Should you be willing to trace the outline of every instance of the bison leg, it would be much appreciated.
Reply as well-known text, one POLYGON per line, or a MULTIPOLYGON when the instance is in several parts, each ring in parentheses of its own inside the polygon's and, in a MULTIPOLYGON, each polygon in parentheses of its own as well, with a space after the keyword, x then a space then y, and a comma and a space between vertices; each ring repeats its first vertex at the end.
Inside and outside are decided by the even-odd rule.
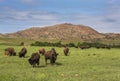
POLYGON ((12 56, 11 52, 9 55, 12 56))
POLYGON ((20 55, 19 53, 19 57, 22 57, 21 53, 20 55))
POLYGON ((50 63, 53 64, 55 63, 55 58, 53 56, 50 60, 50 63))
POLYGON ((39 58, 37 61, 37 65, 39 68, 39 58))
POLYGON ((35 61, 33 64, 33 69, 35 67, 36 63, 35 61))
POLYGON ((25 58, 25 54, 23 54, 24 59, 25 58))
POLYGON ((35 64, 33 64, 33 69, 35 66, 35 64))
POLYGON ((16 52, 13 52, 13 56, 16 56, 16 52))
POLYGON ((65 56, 67 56, 67 53, 65 53, 65 56))

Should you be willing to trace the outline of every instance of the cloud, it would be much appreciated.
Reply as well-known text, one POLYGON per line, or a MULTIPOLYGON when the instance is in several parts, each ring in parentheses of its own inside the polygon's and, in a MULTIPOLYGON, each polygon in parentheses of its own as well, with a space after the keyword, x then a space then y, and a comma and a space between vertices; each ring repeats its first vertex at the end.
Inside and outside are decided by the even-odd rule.
POLYGON ((27 27, 37 26, 41 26, 52 25, 60 23, 64 23, 67 22, 65 23, 81 24, 85 25, 90 26, 96 30, 100 32, 119 32, 120 34, 120 26, 119 28, 120 22, 120 15, 119 17, 120 11, 120 6, 114 3, 114 5, 111 4, 111 7, 110 5, 103 10, 106 10, 102 12, 104 12, 104 14, 96 15, 87 14, 86 16, 86 14, 76 13, 69 13, 65 14, 61 12, 62 13, 56 12, 39 11, 20 10, 17 10, 6 7, 4 8, 2 12, 0 12, 0 22, 2 22, 2 24, 6 24, 4 23, 11 25, 20 25, 21 27, 21 29, 26 26, 27 27))
POLYGON ((31 6, 35 6, 41 4, 41 0, 18 0, 20 1, 15 1, 23 5, 28 6, 28 5, 31 6))
POLYGON ((119 24, 120 22, 119 17, 120 19, 119 14, 120 14, 118 11, 116 14, 116 12, 112 14, 100 15, 98 16, 84 15, 79 14, 81 15, 75 15, 73 21, 74 19, 74 23, 77 23, 78 25, 78 23, 90 26, 97 30, 97 31, 102 32, 119 32, 120 34, 120 29, 119 24))
POLYGON ((4 20, 5 19, 14 21, 15 20, 19 20, 17 21, 22 20, 36 20, 34 21, 41 20, 54 20, 59 19, 59 17, 57 13, 51 12, 45 12, 35 11, 37 12, 29 11, 19 11, 12 9, 7 9, 7 8, 2 12, 0 14, 0 21, 1 19, 4 20))
POLYGON ((68 18, 65 19, 69 19, 66 21, 77 24, 81 24, 90 26, 100 32, 105 32, 103 33, 108 32, 115 32, 120 33, 120 15, 119 17, 120 11, 120 6, 118 5, 119 3, 120 2, 116 3, 117 0, 115 0, 111 2, 114 2, 114 5, 113 3, 109 5, 102 10, 100 11, 105 13, 101 14, 97 14, 97 15, 86 14, 88 15, 79 13, 75 14, 72 14, 66 17, 68 18))
POLYGON ((118 21, 117 20, 108 18, 104 19, 105 22, 113 23, 118 21))
POLYGON ((21 0, 21 2, 26 4, 27 2, 27 4, 32 3, 36 0, 21 0))

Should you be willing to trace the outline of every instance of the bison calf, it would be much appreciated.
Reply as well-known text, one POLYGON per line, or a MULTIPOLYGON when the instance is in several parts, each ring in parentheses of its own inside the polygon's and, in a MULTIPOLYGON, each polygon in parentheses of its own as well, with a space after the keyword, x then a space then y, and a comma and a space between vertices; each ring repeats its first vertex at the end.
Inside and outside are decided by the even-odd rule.
POLYGON ((49 51, 48 51, 44 54, 45 58, 46 65, 47 63, 48 58, 49 59, 51 64, 54 64, 57 58, 58 52, 57 54, 54 48, 53 48, 49 51))
POLYGON ((19 57, 25 57, 26 52, 27 54, 27 49, 26 48, 22 48, 20 52, 19 53, 19 57))
POLYGON ((30 58, 29 60, 28 58, 29 63, 34 67, 36 66, 36 63, 38 67, 39 65, 40 56, 39 53, 32 53, 32 54, 30 58))

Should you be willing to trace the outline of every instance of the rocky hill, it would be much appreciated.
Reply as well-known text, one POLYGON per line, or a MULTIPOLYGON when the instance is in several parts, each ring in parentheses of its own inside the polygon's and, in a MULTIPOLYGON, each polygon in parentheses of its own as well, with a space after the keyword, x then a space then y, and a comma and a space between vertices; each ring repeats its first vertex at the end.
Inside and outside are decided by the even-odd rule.
POLYGON ((113 39, 114 40, 115 39, 120 40, 120 34, 116 33, 107 33, 105 34, 104 34, 106 39, 113 39))
POLYGON ((33 27, 29 29, 24 30, 13 33, 8 34, 4 35, 7 37, 14 38, 23 38, 38 39, 60 39, 67 40, 71 39, 75 40, 80 39, 78 40, 82 39, 85 40, 100 39, 104 39, 102 38, 107 39, 105 38, 109 39, 114 38, 114 40, 117 36, 117 39, 120 39, 120 34, 112 34, 114 33, 104 34, 100 33, 90 27, 82 25, 75 25, 67 23, 63 23, 65 24, 58 24, 53 26, 41 27, 33 27))
POLYGON ((15 33, 6 34, 6 36, 15 38, 16 37, 28 38, 35 39, 45 39, 43 38, 48 39, 90 39, 99 38, 103 38, 104 36, 104 35, 96 31, 90 27, 81 25, 75 25, 66 23, 64 24, 60 24, 52 26, 45 27, 39 28, 41 27, 32 27, 32 28, 21 31, 19 31, 15 33))

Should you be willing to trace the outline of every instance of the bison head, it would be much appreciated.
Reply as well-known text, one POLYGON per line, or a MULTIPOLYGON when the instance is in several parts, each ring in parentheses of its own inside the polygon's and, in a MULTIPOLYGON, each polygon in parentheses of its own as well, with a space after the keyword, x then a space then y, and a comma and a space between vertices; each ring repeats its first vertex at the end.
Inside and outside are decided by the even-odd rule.
POLYGON ((28 62, 32 65, 33 65, 33 61, 30 59, 28 59, 28 62))
POLYGON ((57 57, 58 53, 54 54, 52 54, 52 61, 54 64, 57 59, 57 57))

